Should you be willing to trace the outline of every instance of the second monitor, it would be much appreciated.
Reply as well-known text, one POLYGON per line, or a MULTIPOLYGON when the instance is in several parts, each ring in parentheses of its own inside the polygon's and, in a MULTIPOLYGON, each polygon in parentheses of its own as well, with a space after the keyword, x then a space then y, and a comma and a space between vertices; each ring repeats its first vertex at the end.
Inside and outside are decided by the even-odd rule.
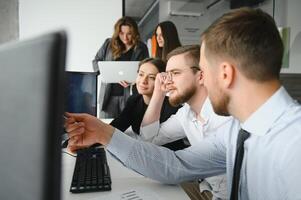
POLYGON ((66 93, 65 100, 65 110, 66 112, 75 113, 87 113, 96 116, 97 112, 97 79, 98 73, 94 72, 72 72, 68 71, 70 72, 66 72, 66 85, 67 83, 65 95, 66 93))

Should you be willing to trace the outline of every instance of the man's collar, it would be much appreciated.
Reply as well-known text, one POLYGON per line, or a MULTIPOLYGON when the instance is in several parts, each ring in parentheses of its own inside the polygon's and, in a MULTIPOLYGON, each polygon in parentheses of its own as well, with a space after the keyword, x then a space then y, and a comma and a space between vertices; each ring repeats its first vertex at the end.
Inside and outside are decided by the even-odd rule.
POLYGON ((284 113, 288 106, 290 104, 294 101, 292 99, 284 88, 285 87, 281 87, 262 105, 243 123, 241 125, 242 128, 252 134, 254 134, 258 136, 262 136, 268 133, 269 131, 273 126, 276 120, 284 113))
MULTIPOLYGON (((213 112, 209 109, 212 109, 210 101, 208 97, 207 97, 204 102, 203 104, 200 112, 199 115, 204 121, 204 123, 205 125, 208 121, 212 113, 213 112), (210 105, 207 105, 208 104, 210 105)), ((197 120, 196 117, 195 112, 194 112, 190 109, 191 116, 193 116, 193 119, 194 121, 197 120)))

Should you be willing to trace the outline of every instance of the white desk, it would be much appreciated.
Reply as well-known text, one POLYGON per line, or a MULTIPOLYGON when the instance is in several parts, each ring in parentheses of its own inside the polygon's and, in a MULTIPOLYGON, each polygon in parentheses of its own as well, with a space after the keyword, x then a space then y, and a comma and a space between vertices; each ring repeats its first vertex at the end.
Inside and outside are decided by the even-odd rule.
POLYGON ((121 193, 127 191, 137 188, 146 188, 154 193, 158 196, 160 200, 171 200, 169 199, 178 200, 188 200, 189 198, 183 190, 178 186, 165 185, 145 177, 133 171, 128 169, 116 160, 108 153, 107 154, 108 163, 110 168, 112 183, 112 190, 107 192, 98 192, 77 194, 73 194, 69 192, 72 177, 76 158, 73 157, 64 153, 63 152, 62 159, 62 200, 73 200, 84 199, 86 200, 98 198, 99 199, 109 199, 105 198, 115 193, 121 193))

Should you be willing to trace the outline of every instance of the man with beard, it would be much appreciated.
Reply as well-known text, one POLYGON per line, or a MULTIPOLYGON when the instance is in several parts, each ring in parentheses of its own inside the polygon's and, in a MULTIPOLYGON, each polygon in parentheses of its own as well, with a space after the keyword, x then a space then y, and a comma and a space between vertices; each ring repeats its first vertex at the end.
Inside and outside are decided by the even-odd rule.
MULTIPOLYGON (((212 110, 212 107, 207 96, 207 92, 203 84, 203 77, 199 67, 200 49, 200 45, 188 45, 186 46, 178 47, 168 54, 167 59, 166 73, 157 74, 153 95, 144 116, 140 130, 140 137, 145 141, 160 145, 172 142, 187 136, 191 145, 196 145, 205 138, 217 134, 216 129, 222 126, 232 119, 231 117, 224 117, 216 115, 212 110), (184 104, 178 111, 167 120, 160 124, 160 112, 167 92, 169 93, 169 101, 171 105, 176 106, 184 104)), ((187 182, 180 184, 191 199, 227 199, 226 178, 225 174, 217 176, 211 177, 202 180, 196 180, 191 182, 187 182)))
POLYGON ((262 200, 271 199, 275 200, 292 199, 301 199, 300 181, 301 177, 301 105, 292 99, 281 84, 279 78, 283 52, 283 44, 273 17, 258 9, 240 8, 225 14, 214 22, 202 35, 200 65, 204 75, 204 84, 207 89, 210 100, 216 113, 226 115, 231 115, 236 118, 229 121, 225 127, 221 127, 216 131, 222 131, 224 134, 216 134, 203 140, 197 144, 183 150, 174 152, 163 147, 133 139, 90 115, 84 114, 67 114, 68 118, 65 122, 66 129, 70 137, 69 149, 73 151, 90 145, 96 142, 101 143, 126 166, 148 177, 170 184, 227 173, 227 185, 229 189, 230 199, 249 200, 257 199, 262 200))

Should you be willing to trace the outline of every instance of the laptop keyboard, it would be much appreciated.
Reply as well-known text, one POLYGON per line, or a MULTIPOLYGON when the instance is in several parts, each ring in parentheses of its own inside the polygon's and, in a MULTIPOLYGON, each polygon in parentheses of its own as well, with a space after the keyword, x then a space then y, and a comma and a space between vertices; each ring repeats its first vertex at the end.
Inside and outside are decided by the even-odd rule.
POLYGON ((107 191, 111 190, 111 180, 110 171, 107 162, 105 149, 101 147, 92 147, 90 148, 82 149, 77 151, 77 157, 71 185, 70 192, 75 193, 91 192, 98 191, 107 191))

